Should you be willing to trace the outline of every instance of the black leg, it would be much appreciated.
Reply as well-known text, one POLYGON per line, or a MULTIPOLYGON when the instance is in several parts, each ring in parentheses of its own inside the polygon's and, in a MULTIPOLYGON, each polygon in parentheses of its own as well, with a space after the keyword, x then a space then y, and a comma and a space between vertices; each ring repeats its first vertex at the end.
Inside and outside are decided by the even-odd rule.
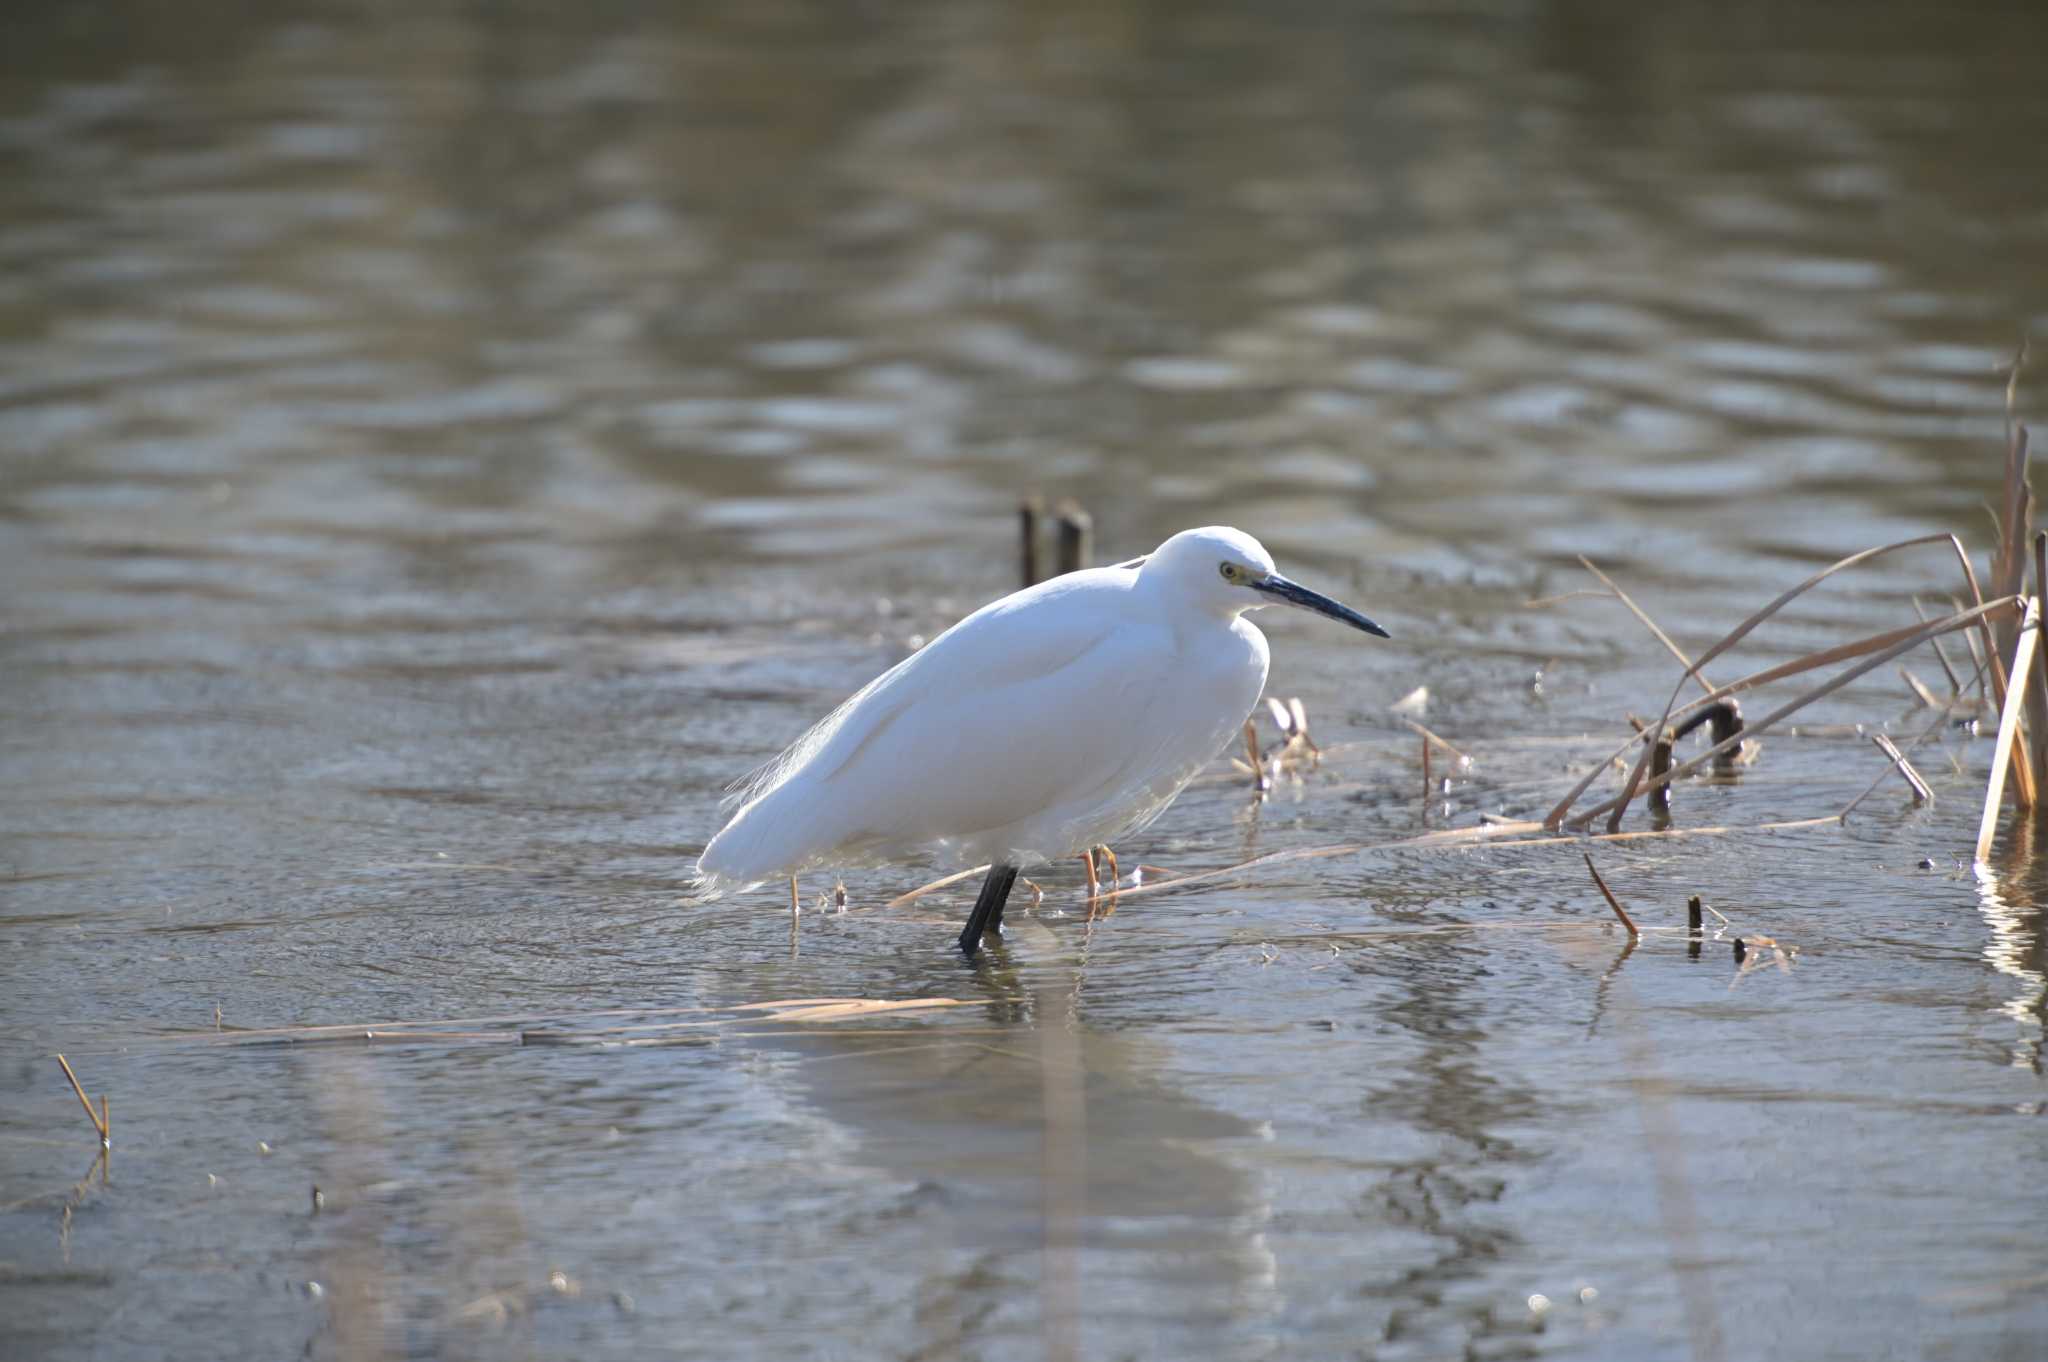
POLYGON ((991 931, 999 933, 1003 909, 1018 874, 1018 868, 1012 865, 996 864, 991 867, 982 887, 973 910, 959 938, 961 952, 971 957, 977 952, 985 934, 991 931))

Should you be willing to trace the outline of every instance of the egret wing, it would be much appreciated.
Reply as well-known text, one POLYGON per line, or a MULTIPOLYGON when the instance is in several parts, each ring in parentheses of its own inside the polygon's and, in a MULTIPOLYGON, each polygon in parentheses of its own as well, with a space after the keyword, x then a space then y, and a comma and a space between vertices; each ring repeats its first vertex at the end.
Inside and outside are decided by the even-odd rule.
MULTIPOLYGON (((1067 625, 1052 639, 1033 629, 1028 639, 1001 639, 1008 647, 971 656, 934 654, 930 664, 905 676, 907 697, 890 706, 884 722, 862 736, 814 787, 858 812, 846 822, 841 842, 891 853, 957 839, 1018 822, 1047 809, 1106 796, 1167 724, 1150 702, 1172 661, 1172 634, 1158 625, 1097 622, 1092 626, 1067 625)), ((998 642, 993 632, 977 642, 998 642)))

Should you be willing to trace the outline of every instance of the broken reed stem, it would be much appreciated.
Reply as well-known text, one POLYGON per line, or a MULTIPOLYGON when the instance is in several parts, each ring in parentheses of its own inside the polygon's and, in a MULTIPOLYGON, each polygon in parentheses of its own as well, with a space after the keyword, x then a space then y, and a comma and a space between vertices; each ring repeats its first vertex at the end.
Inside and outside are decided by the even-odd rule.
POLYGON ((1422 737, 1426 747, 1433 746, 1441 749, 1463 767, 1471 766, 1471 757, 1423 725, 1413 720, 1404 718, 1402 722, 1413 731, 1422 737))
POLYGON ((1988 857, 1994 838, 2009 766, 2016 753, 2023 763, 2026 756, 2025 748, 2018 741, 2019 717, 2040 642, 2040 608, 2034 600, 2029 599, 2017 638, 2011 681, 2002 710, 1974 855, 1975 860, 1982 862, 1988 857))
POLYGON ((1252 778, 1252 787, 1255 792, 1262 792, 1269 788, 1269 782, 1265 772, 1257 736, 1255 718, 1248 717, 1243 728, 1247 756, 1252 778))
POLYGON ((1689 936, 1700 936, 1703 931, 1703 905, 1701 895, 1691 895, 1688 901, 1687 930, 1689 936))
MULTIPOLYGON (((1956 558, 1975 605, 1970 613, 1959 608, 1953 618, 1967 617, 1976 621, 1987 645, 1991 638, 1990 624, 1984 616, 1985 602, 1971 561, 1959 538, 1952 533, 1935 533, 1863 550, 1835 562, 1780 595, 1747 618, 1712 647, 1677 680, 1655 732, 1669 725, 1687 679, 1700 667, 1721 655, 1793 600, 1838 573, 1890 553, 1938 543, 1948 543, 1956 558)), ((1559 827, 1574 804, 1606 768, 1605 762, 1591 770, 1543 819, 1545 826, 1559 827)), ((1650 756, 1647 747, 1629 778, 1624 803, 1633 798, 1650 756)), ((1764 673, 1718 690, 1721 695, 1759 685, 1771 673, 1764 673)), ((1626 743, 1613 755, 1617 758, 1628 750, 1630 743, 1626 743)), ((1777 674, 1791 674, 1779 668, 1777 674)), ((1797 663, 1786 666, 1802 669, 1797 663)))
POLYGON ((1911 786, 1916 803, 1926 803, 1934 800, 1931 788, 1889 736, 1882 733, 1871 734, 1873 743, 1883 752, 1903 779, 1911 786))
POLYGON ((1901 664, 1898 669, 1898 674, 1924 708, 1944 708, 1943 704, 1925 683, 1920 681, 1907 667, 1901 664))
POLYGON ((1639 939, 1641 934, 1626 911, 1606 883, 1594 863, 1589 853, 1584 853, 1585 863, 1595 883, 1611 908, 1629 933, 1632 939, 1639 939))
POLYGON ((101 1116, 94 1108, 63 1053, 57 1053, 57 1058, 76 1095, 84 1107, 89 1119, 103 1142, 107 1142, 109 1138, 109 1131, 101 1116))
POLYGON ((1432 746, 1428 736, 1424 734, 1421 739, 1421 766, 1422 770, 1424 810, 1425 816, 1433 788, 1431 752, 1432 746))
MULTIPOLYGON (((1846 822, 1847 817, 1879 787, 1891 772, 1888 767, 1880 771, 1859 795, 1836 816, 1839 821, 1846 822)), ((1905 751, 1910 752, 1916 750, 1939 732, 1949 721, 1945 710, 1939 717, 1908 744, 1905 751)))
POLYGON ((1022 586, 1027 588, 1036 584, 1041 578, 1039 523, 1045 509, 1043 499, 1035 494, 1026 497, 1019 503, 1020 545, 1020 573, 1022 586))

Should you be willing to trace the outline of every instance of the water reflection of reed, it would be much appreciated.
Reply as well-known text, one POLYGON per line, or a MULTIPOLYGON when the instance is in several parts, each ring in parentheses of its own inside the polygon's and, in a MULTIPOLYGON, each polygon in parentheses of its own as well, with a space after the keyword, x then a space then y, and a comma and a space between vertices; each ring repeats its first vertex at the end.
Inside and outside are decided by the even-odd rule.
POLYGON ((1996 1005, 1996 1010, 2015 1024, 2010 1053, 2012 1065, 2038 1074, 2043 1071, 2044 1027, 2048 1027, 2048 943, 2044 943, 2044 904, 2048 904, 2048 863, 2040 857, 2042 832, 2036 819, 2015 819, 2007 840, 1992 859, 1974 863, 1978 911, 1989 934, 1982 948, 1982 956, 1994 972, 2014 982, 2011 995, 1996 1005))

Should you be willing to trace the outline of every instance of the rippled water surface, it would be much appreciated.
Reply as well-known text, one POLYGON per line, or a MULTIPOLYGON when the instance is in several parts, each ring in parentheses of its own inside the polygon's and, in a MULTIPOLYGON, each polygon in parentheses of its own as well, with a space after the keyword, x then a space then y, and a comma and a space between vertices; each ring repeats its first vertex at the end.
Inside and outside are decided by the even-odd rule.
MULTIPOLYGON (((2008 357, 2048 316, 2041 6, 1452 4, 354 7, 350 5, 19 5, 0 59, 0 1349, 7 1357, 2033 1358, 2048 1325, 2041 861, 2027 826, 1969 865, 1989 742, 1946 726, 1917 754, 1933 804, 1888 781, 1844 824, 1603 843, 1595 854, 1649 932, 1631 948, 1569 845, 1362 852, 1274 861, 1085 919, 1078 865, 1052 868, 982 967, 952 953, 965 887, 887 907, 941 867, 849 874, 847 912, 806 911, 795 941, 776 892, 699 903, 688 878, 725 786, 922 638, 1015 584, 1017 497, 1079 498, 1110 561, 1188 525, 1227 520, 1395 632, 1380 644, 1300 616, 1270 620, 1273 694, 1303 698, 1326 759, 1259 802, 1222 759, 1123 857, 1181 873, 1542 813, 1671 692, 1676 665, 1580 566, 1591 555, 1691 651, 1841 553, 1943 529, 1983 546, 2001 471, 2008 357), (678 1009, 847 996, 964 1004, 832 1021, 678 1009), (1425 792, 1416 736, 1389 706, 1422 685, 1425 723, 1474 759, 1425 792), (409 1041, 249 1044, 248 1029, 443 1022, 409 1041), (52 1051, 110 1101, 115 1152, 104 1169, 52 1051), (514 1045, 517 1032, 630 1026, 691 1045, 514 1045), (1675 927, 1694 892, 1728 916, 1695 955, 1675 927)), ((1739 829, 1836 813, 1885 768, 1857 724, 1917 736, 1933 717, 1885 667, 1774 732, 1738 778, 1679 789, 1677 827, 1739 829)), ((1900 623, 1964 590, 1952 558, 1919 549, 1803 599, 1710 673, 1720 679, 1900 623)))

